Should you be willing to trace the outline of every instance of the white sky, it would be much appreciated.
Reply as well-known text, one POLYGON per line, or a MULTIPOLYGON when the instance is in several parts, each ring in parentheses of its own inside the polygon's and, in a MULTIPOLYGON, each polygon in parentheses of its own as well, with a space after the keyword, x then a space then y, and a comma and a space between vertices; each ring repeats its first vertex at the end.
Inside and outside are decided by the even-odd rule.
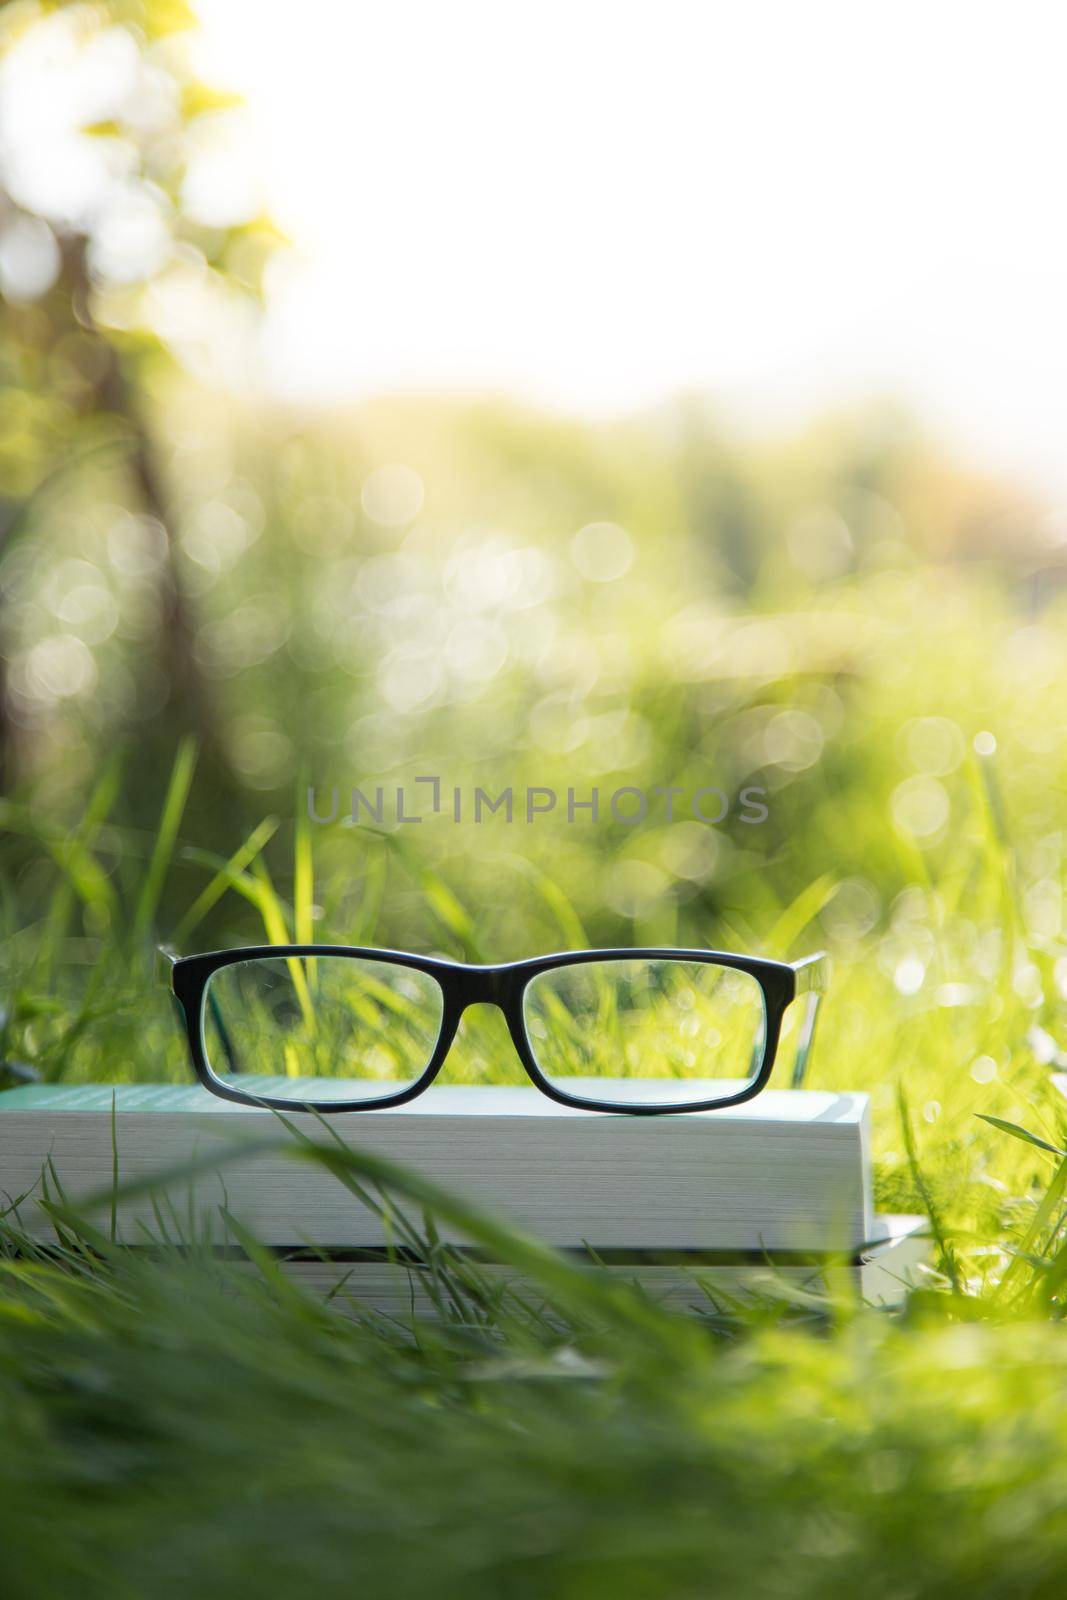
POLYGON ((1049 4, 744 0, 538 0, 537 4, 393 0, 201 0, 204 65, 247 95, 268 201, 299 249, 299 261, 274 296, 265 349, 271 384, 300 395, 347 397, 400 388, 502 390, 576 411, 615 412, 647 405, 681 388, 706 390, 740 419, 777 425, 850 397, 899 395, 965 449, 1067 494, 1067 91, 1067 13, 1049 4))

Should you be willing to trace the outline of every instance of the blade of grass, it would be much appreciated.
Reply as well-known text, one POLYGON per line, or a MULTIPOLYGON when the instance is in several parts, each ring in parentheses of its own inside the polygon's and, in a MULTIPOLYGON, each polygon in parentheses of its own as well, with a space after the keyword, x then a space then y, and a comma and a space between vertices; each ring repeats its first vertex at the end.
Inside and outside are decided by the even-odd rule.
MULTIPOLYGON (((292 943, 282 902, 278 896, 263 858, 257 858, 253 865, 253 876, 260 889, 259 906, 269 943, 282 945, 292 943)), ((304 1020, 310 1031, 315 1027, 315 1011, 305 972, 300 957, 288 957, 287 964, 304 1020)), ((299 1066, 288 1045, 286 1045, 287 1076, 299 1076, 299 1066)))
POLYGON ((64 875, 49 908, 42 951, 47 972, 51 970, 66 930, 74 896, 103 914, 101 920, 105 928, 113 925, 117 910, 117 902, 112 884, 91 853, 96 836, 110 813, 119 792, 123 760, 121 752, 117 752, 106 764, 103 773, 92 791, 79 825, 63 844, 53 848, 52 852, 64 875))
MULTIPOLYGON (((294 883, 293 892, 295 943, 309 944, 313 942, 314 925, 313 918, 313 900, 314 892, 311 835, 307 809, 297 804, 295 811, 294 857, 294 883)), ((301 774, 298 783, 298 796, 307 790, 307 774, 301 774)))
POLYGON ((555 919, 563 935, 566 948, 580 949, 589 947, 590 942, 586 929, 565 892, 556 881, 534 863, 518 856, 510 856, 506 861, 514 870, 529 881, 555 919))
POLYGON ((784 959, 790 953, 795 941, 808 925, 825 908, 838 886, 832 877, 825 875, 815 880, 796 896, 780 915, 767 936, 765 947, 770 955, 784 959))
POLYGON ((146 938, 156 912, 191 784, 197 757, 196 742, 188 736, 180 742, 175 758, 151 859, 135 912, 133 924, 133 940, 136 945, 146 938))
POLYGON ((978 1117, 995 1128, 1059 1158, 1067 1157, 1067 1151, 1033 1134, 1014 1123, 986 1113, 977 1113, 978 1117))
POLYGON ((904 1086, 899 1082, 897 1092, 898 1111, 909 1168, 912 1179, 921 1196, 924 1208, 930 1222, 931 1232, 937 1246, 941 1262, 956 1295, 963 1295, 957 1262, 938 1207, 920 1166, 904 1086))
MULTIPOLYGON (((261 852, 277 830, 279 823, 276 817, 268 817, 261 821, 245 841, 213 876, 178 923, 172 936, 172 941, 178 948, 230 888, 234 887, 233 877, 242 873, 261 852)), ((203 854, 188 850, 182 852, 182 860, 203 860, 203 854)))

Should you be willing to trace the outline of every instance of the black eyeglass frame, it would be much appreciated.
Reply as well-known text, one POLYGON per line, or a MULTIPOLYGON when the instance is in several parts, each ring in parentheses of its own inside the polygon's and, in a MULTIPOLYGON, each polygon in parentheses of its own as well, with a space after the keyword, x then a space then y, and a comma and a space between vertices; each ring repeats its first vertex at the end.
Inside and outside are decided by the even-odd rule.
POLYGON ((792 963, 715 951, 665 947, 619 948, 567 951, 496 965, 474 965, 387 949, 336 945, 274 944, 180 957, 163 948, 160 953, 169 968, 170 987, 182 1011, 192 1064, 199 1082, 212 1093, 237 1103, 287 1111, 307 1110, 322 1114, 389 1109, 410 1102, 430 1087, 444 1063, 466 1007, 480 1003, 494 1004, 502 1011, 521 1064, 534 1085, 551 1100, 571 1108, 629 1115, 660 1115, 721 1109, 753 1099, 766 1087, 774 1067, 785 1011, 795 998, 807 994, 810 1003, 799 1033, 791 1087, 802 1087, 812 1044, 819 1001, 829 982, 829 957, 822 951, 792 963), (528 983, 542 973, 574 965, 636 959, 683 961, 729 968, 754 977, 762 992, 766 1025, 762 1056, 756 1075, 745 1088, 728 1096, 698 1102, 641 1104, 594 1100, 562 1091, 539 1070, 525 1026, 523 999, 528 983), (211 1071, 204 1046, 204 1009, 209 979, 227 966, 264 959, 278 960, 289 958, 338 957, 387 962, 425 973, 436 980, 443 996, 440 1031, 429 1062, 416 1082, 400 1091, 374 1100, 308 1101, 253 1094, 232 1088, 211 1071))

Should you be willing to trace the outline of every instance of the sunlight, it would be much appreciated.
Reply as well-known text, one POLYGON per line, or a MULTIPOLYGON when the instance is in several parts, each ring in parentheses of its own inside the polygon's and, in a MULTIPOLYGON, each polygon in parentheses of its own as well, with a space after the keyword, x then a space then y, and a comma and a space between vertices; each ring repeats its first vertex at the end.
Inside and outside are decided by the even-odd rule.
POLYGON ((890 394, 915 405, 958 444, 1051 483, 1062 483, 1060 376, 1067 350, 1063 303, 1067 248, 1057 197, 1065 118, 1049 12, 1014 15, 907 3, 881 15, 834 0, 807 7, 673 4, 651 8, 549 3, 529 12, 468 0, 446 8, 406 3, 375 7, 323 0, 299 12, 274 0, 202 0, 201 66, 245 92, 269 202, 298 249, 295 260, 275 276, 266 354, 271 385, 291 393, 332 398, 395 389, 502 390, 575 410, 624 411, 688 387, 709 392, 732 413, 765 425, 841 400, 890 394))

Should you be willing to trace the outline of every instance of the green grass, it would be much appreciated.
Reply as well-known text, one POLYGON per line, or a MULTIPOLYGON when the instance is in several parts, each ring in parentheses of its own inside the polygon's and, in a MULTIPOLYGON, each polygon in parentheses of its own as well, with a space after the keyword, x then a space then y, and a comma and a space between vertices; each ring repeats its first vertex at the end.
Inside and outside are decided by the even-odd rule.
MULTIPOLYGON (((799 1294, 769 1280, 758 1304, 684 1319, 427 1189, 417 1175, 384 1172, 363 1156, 293 1150, 295 1158, 326 1160, 358 1208, 370 1189, 398 1189, 421 1206, 440 1320, 389 1323, 340 1296, 328 1306, 293 1285, 246 1239, 254 1264, 243 1272, 190 1241, 152 1257, 109 1243, 105 1215, 75 1219, 56 1198, 57 1249, 33 1247, 9 1217, 0 1236, 0 1534, 7 1594, 17 1597, 350 1594, 538 1597, 838 1596, 1059 1595, 1067 1557, 1067 1356, 1062 1327, 1067 1259, 1067 1164, 1057 1097, 1031 1047, 1034 996, 1014 981, 1020 960, 1047 961, 1002 895, 1003 843, 992 823, 909 900, 909 931, 935 923, 944 948, 982 903, 1013 919, 1022 952, 991 970, 967 1005, 915 1002, 886 980, 875 941, 839 942, 815 1082, 871 1089, 874 1105, 880 1204, 931 1211, 937 1236, 934 1272, 900 1315, 870 1312, 846 1296, 799 1294), (441 1215, 523 1273, 534 1289, 503 1296, 433 1238, 441 1215), (967 1069, 980 1056, 999 1063, 993 1078, 967 1069)), ((138 872, 102 891, 92 867, 108 818, 99 787, 75 830, 52 851, 54 899, 3 946, 9 1007, 5 1051, 60 1079, 183 1076, 187 1071, 164 993, 154 986, 148 940, 124 907, 146 904, 138 872), (76 906, 98 933, 72 935, 76 906)), ((252 908, 267 939, 289 937, 295 911, 261 861, 271 821, 227 861, 190 851, 201 876, 195 909, 252 908)), ((181 797, 190 757, 180 754, 148 868, 157 904, 164 870, 181 871, 181 797)), ((779 911, 764 946, 777 954, 811 941, 827 889, 818 883, 779 911)), ((490 1018, 469 1027, 454 1074, 473 1078, 504 1057, 490 1018)), ((306 926, 315 885, 300 836, 292 874, 306 926)), ((452 891, 445 903, 461 938, 476 925, 452 891)), ((576 928, 578 915, 553 886, 549 899, 576 928)), ((432 896, 436 875, 411 863, 432 896)))
MULTIPOLYGON (((323 430, 261 436, 205 409, 183 419, 184 478, 175 505, 222 742, 233 764, 225 780, 167 721, 130 722, 153 605, 145 539, 115 516, 116 484, 82 474, 20 546, 8 617, 21 709, 37 740, 25 784, 0 802, 0 1055, 7 1081, 188 1080, 185 1046, 153 967, 156 938, 193 950, 304 939, 398 946, 478 961, 586 945, 697 944, 793 958, 827 945, 835 963, 811 1064, 811 1086, 869 1092, 878 1208, 930 1213, 936 1236, 932 1273, 899 1315, 768 1286, 759 1305, 684 1320, 478 1217, 467 1228, 538 1285, 521 1300, 493 1290, 434 1240, 433 1217, 456 1203, 391 1174, 422 1206, 441 1319, 400 1325, 309 1299, 258 1253, 244 1274, 196 1247, 147 1258, 109 1244, 106 1210, 85 1222, 56 1212, 62 1244, 37 1252, 5 1220, 0 1290, 0 1592, 16 1598, 336 1595, 697 1598, 1060 1596, 1067 1563, 1067 1369, 1062 1327, 1067 1261, 1067 1121, 1051 1079, 1067 1040, 1065 603, 1047 550, 1006 551, 990 535, 1000 503, 891 429, 831 431, 777 452, 737 447, 673 424, 600 433, 474 408, 381 409, 337 443, 323 430), (428 772, 464 787, 653 785, 767 787, 767 824, 491 822, 354 829, 305 821, 301 785, 403 783, 428 772), (67 583, 107 592, 123 625, 90 646, 99 690, 56 699, 32 652, 61 627, 67 583), (359 519, 361 477, 383 458, 414 462, 426 482, 427 516, 400 534, 359 519), (579 580, 567 552, 576 528, 609 517, 628 528, 634 569, 611 586, 579 580), (795 556, 797 518, 840 504, 854 538, 847 569, 821 574, 795 556), (225 499, 247 538, 216 570, 196 528, 202 501, 225 499), (406 651, 439 687, 413 710, 387 706, 411 689, 406 651), (464 676, 478 638, 508 653, 485 680, 464 676)), ((468 1012, 446 1071, 461 1082, 520 1077, 499 1016, 468 1012)), ((355 1191, 382 1178, 356 1156, 333 1171, 355 1191)))
POLYGON ((920 1292, 899 1319, 848 1301, 772 1294, 741 1319, 677 1317, 432 1192, 416 1176, 392 1175, 364 1157, 318 1152, 354 1197, 385 1182, 465 1227, 474 1239, 515 1262, 538 1288, 523 1301, 487 1295, 473 1270, 430 1243, 442 1320, 405 1327, 310 1298, 264 1261, 261 1272, 240 1271, 199 1249, 165 1249, 154 1259, 115 1245, 56 1205, 63 1246, 45 1255, 8 1229, 0 1269, 0 1514, 6 1593, 14 1597, 353 1594, 472 1596, 815 1596, 1058 1595, 1061 1591, 1067 1532, 1061 1485, 1067 1466, 1067 1355, 1056 1292, 1063 1267, 1035 1236, 1016 1280, 980 1295, 920 1292))

